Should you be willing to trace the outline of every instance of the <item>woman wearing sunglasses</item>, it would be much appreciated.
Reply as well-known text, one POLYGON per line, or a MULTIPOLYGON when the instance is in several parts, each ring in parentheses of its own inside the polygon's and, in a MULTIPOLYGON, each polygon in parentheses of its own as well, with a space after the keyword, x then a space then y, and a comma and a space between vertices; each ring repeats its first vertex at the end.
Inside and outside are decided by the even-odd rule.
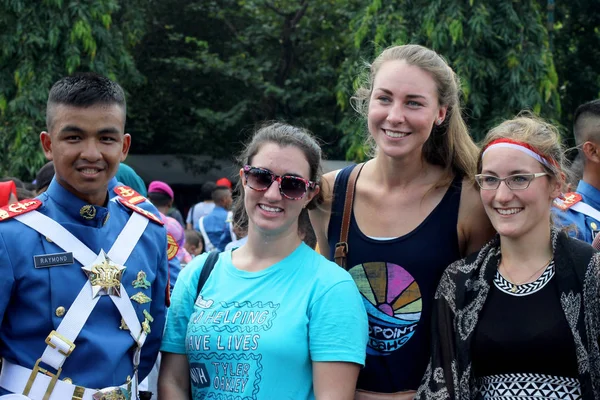
POLYGON ((477 253, 454 263, 444 273, 436 296, 432 358, 419 392, 418 399, 600 399, 600 354, 599 350, 600 326, 600 259, 591 246, 554 228, 551 221, 551 203, 560 193, 564 178, 561 167, 563 156, 559 134, 553 126, 533 117, 522 116, 501 124, 487 134, 479 159, 477 180, 485 210, 499 235, 477 253))
POLYGON ((355 280, 363 296, 370 323, 366 365, 359 377, 357 399, 412 399, 424 372, 429 358, 430 319, 434 293, 443 271, 450 263, 480 248, 494 235, 471 177, 475 173, 477 148, 471 139, 461 115, 458 77, 441 57, 433 51, 418 45, 389 47, 371 64, 369 80, 354 94, 355 107, 366 119, 374 157, 362 166, 351 167, 325 176, 326 199, 333 197, 333 202, 311 211, 311 217, 321 251, 332 259, 340 260, 340 253, 347 249, 345 265, 355 280), (348 239, 341 239, 345 228, 348 239), (354 180, 354 192, 350 189, 354 180), (350 213, 345 217, 348 205, 350 213))
POLYGON ((194 399, 214 398, 233 399, 308 399, 351 400, 360 367, 364 362, 367 337, 367 319, 360 295, 350 275, 303 243, 299 231, 298 220, 303 209, 313 207, 320 192, 321 150, 313 138, 303 129, 275 122, 258 130, 240 157, 241 164, 239 189, 241 194, 235 207, 243 207, 242 217, 247 218, 248 236, 247 243, 234 250, 222 253, 198 296, 197 284, 207 256, 201 256, 193 260, 181 273, 173 292, 169 316, 162 347, 163 355, 159 385, 159 397, 170 400, 189 399, 190 389, 194 399))

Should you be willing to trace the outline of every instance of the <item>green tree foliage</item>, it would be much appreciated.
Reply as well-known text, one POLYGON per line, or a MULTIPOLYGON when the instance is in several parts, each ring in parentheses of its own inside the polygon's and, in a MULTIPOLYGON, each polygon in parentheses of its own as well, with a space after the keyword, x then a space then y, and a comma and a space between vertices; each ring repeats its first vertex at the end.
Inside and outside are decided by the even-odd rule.
MULTIPOLYGON (((565 127, 571 130, 573 113, 579 105, 600 97, 600 74, 598 66, 600 66, 600 15, 597 1, 581 0, 572 0, 570 1, 558 1, 555 13, 555 20, 553 36, 553 46, 560 86, 560 90, 563 112, 561 121, 565 127)), ((555 12, 551 8, 550 13, 555 12)))
POLYGON ((324 148, 334 155, 343 154, 335 144, 341 134, 336 125, 340 120, 339 110, 336 106, 335 86, 350 38, 346 30, 350 20, 358 9, 359 0, 275 0, 204 0, 195 2, 173 0, 162 2, 154 11, 152 29, 136 52, 139 69, 148 79, 147 84, 135 91, 131 100, 130 127, 136 152, 205 154, 217 157, 228 157, 238 150, 252 128, 260 121, 278 119, 309 128, 329 145, 324 148), (146 140, 138 141, 136 135, 143 132, 148 134, 146 140))
POLYGON ((341 78, 338 87, 338 103, 347 113, 342 125, 347 133, 348 158, 364 159, 363 139, 365 132, 364 122, 359 121, 349 108, 348 89, 358 85, 365 74, 364 66, 365 60, 370 61, 386 47, 399 44, 416 43, 432 48, 444 56, 461 78, 465 109, 464 113, 474 138, 481 139, 487 129, 503 119, 511 117, 523 109, 532 110, 547 118, 557 119, 561 112, 557 76, 550 48, 547 30, 545 9, 537 1, 475 0, 403 0, 400 4, 378 0, 369 0, 364 12, 359 13, 352 22, 355 52, 347 61, 344 68, 346 72, 341 78))
POLYGON ((38 135, 45 128, 44 111, 48 92, 53 83, 63 76, 79 71, 96 71, 124 83, 133 83, 141 79, 129 49, 138 42, 144 31, 144 9, 149 2, 140 0, 121 2, 114 0, 98 0, 87 2, 72 0, 0 0, 0 66, 0 158, 0 175, 14 175, 29 180, 45 161, 40 149, 38 135))

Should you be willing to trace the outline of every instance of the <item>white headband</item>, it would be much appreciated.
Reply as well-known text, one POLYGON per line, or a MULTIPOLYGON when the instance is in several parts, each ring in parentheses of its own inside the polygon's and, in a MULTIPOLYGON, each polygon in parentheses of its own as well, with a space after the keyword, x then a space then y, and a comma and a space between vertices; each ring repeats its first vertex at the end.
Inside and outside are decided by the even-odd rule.
POLYGON ((482 159, 489 150, 496 147, 503 148, 509 148, 513 149, 518 150, 530 156, 548 168, 553 170, 552 166, 546 159, 530 149, 526 147, 519 144, 513 143, 500 142, 498 143, 494 143, 486 148, 482 155, 482 159))

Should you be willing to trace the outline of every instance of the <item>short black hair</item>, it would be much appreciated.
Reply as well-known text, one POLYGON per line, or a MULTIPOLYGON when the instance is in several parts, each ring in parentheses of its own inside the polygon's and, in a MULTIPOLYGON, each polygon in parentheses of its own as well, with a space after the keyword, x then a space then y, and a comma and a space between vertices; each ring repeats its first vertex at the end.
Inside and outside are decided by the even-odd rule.
POLYGON ((217 205, 221 205, 226 198, 231 197, 231 189, 226 186, 216 186, 214 190, 212 192, 212 199, 217 205))
MULTIPOLYGON (((573 121, 573 128, 575 140, 577 145, 579 145, 585 141, 589 139, 589 137, 583 137, 584 133, 580 126, 580 122, 589 117, 600 120, 600 98, 583 104, 579 106, 576 110, 574 114, 573 121)), ((589 135, 589 132, 585 132, 586 135, 589 135)))
POLYGON ((163 207, 167 206, 171 204, 173 200, 170 196, 165 193, 159 192, 148 192, 148 197, 153 204, 157 207, 163 207))
POLYGON ((20 201, 22 200, 34 198, 35 196, 35 194, 31 191, 21 187, 17 187, 16 190, 17 195, 17 199, 20 201))
POLYGON ((53 161, 49 161, 43 166, 39 169, 36 175, 35 182, 35 189, 38 193, 42 189, 48 187, 52 180, 55 174, 54 166, 53 161))
POLYGON ((202 195, 201 201, 213 200, 212 199, 212 194, 213 190, 217 187, 216 183, 212 182, 213 181, 209 181, 204 183, 201 187, 201 197, 202 195))
POLYGON ((65 105, 85 108, 100 104, 109 105, 115 104, 123 108, 124 114, 126 114, 126 105, 125 94, 121 86, 115 82, 97 73, 87 72, 89 73, 80 73, 65 77, 56 82, 52 87, 49 93, 46 110, 46 121, 47 129, 50 130, 52 125, 52 107, 60 104, 65 105))

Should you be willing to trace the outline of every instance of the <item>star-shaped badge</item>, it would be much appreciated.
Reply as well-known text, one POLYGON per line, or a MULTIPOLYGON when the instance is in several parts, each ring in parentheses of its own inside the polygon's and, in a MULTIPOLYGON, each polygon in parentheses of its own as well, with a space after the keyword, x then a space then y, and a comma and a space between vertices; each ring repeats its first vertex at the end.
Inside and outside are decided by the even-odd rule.
POLYGON ((101 252, 91 266, 86 266, 82 267, 83 271, 85 272, 92 286, 92 296, 94 298, 100 295, 115 295, 120 297, 120 291, 122 275, 126 267, 117 264, 112 261, 102 249, 101 252))

